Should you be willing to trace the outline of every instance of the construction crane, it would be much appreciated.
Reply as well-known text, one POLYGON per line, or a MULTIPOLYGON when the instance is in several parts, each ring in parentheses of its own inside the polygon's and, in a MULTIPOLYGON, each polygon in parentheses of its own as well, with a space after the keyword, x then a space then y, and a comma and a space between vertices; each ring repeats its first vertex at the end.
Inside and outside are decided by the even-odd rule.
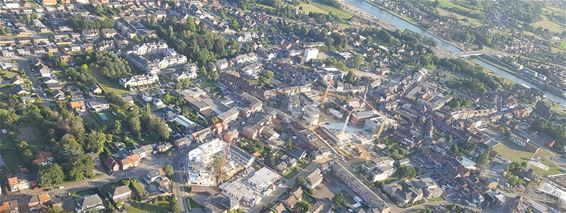
POLYGON ((332 79, 330 79, 328 83, 322 98, 321 103, 321 107, 324 107, 324 105, 326 101, 327 97, 332 85, 334 84, 334 80, 332 79))
POLYGON ((223 153, 223 158, 221 162, 220 162, 218 175, 217 178, 217 182, 218 184, 222 183, 223 179, 224 172, 224 168, 225 164, 228 159, 230 152, 231 146, 231 142, 227 142, 223 139, 222 134, 222 129, 220 129, 219 130, 218 125, 220 125, 220 122, 216 122, 218 123, 213 123, 212 125, 216 132, 219 140, 227 144, 226 145, 226 146, 223 153))

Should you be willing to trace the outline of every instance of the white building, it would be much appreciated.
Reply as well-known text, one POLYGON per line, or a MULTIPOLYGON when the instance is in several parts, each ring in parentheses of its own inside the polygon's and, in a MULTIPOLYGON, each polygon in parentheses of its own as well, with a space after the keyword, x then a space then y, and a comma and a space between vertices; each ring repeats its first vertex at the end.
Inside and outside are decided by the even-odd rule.
POLYGON ((129 88, 143 86, 150 85, 155 83, 159 81, 159 77, 156 75, 136 75, 129 78, 121 78, 119 81, 121 85, 125 88, 129 88))
POLYGON ((133 49, 127 53, 125 58, 131 63, 138 68, 150 74, 157 74, 163 69, 181 65, 186 64, 188 60, 187 60, 186 56, 177 53, 174 49, 168 48, 167 44, 160 42, 155 43, 147 43, 134 45, 133 49))
POLYGON ((362 169, 365 171, 368 176, 369 180, 373 182, 380 181, 384 180, 394 174, 396 170, 394 166, 394 160, 386 157, 385 157, 369 161, 365 163, 362 165, 362 169))
POLYGON ((192 150, 188 153, 188 160, 192 163, 207 163, 212 161, 214 155, 224 150, 226 143, 218 139, 214 139, 208 142, 207 142, 192 150))
POLYGON ((247 181, 248 184, 256 191, 264 195, 270 194, 273 189, 276 181, 278 181, 282 177, 274 171, 265 167, 263 167, 254 173, 247 181))
POLYGON ((317 48, 306 48, 304 52, 305 62, 308 62, 314 59, 317 59, 319 51, 317 48))

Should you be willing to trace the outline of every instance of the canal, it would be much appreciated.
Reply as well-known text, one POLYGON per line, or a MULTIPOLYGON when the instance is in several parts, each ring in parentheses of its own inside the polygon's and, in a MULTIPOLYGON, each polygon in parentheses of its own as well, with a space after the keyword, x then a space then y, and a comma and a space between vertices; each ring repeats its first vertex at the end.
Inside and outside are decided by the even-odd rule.
MULTIPOLYGON (((443 39, 437 36, 429 31, 417 26, 398 17, 381 8, 371 4, 363 0, 345 0, 350 4, 374 16, 379 20, 401 30, 405 30, 406 29, 418 33, 423 36, 428 38, 434 40, 438 47, 454 53, 462 52, 462 50, 443 39)), ((501 77, 512 81, 519 84, 525 85, 529 87, 535 88, 541 91, 551 100, 558 103, 564 107, 566 107, 566 98, 561 97, 542 89, 537 86, 514 75, 498 68, 486 62, 480 58, 473 58, 471 61, 501 77)))

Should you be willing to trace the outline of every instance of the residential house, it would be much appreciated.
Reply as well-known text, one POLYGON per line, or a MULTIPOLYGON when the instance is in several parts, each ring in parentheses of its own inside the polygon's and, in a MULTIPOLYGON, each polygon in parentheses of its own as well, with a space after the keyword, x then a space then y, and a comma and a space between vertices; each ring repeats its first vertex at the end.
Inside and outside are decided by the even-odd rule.
POLYGON ((126 170, 130 168, 137 167, 140 161, 140 157, 137 155, 135 153, 124 158, 119 160, 120 169, 122 170, 126 170))
POLYGON ((150 85, 155 83, 159 81, 159 77, 156 75, 136 75, 129 78, 120 78, 120 84, 125 88, 130 88, 144 86, 150 85))
POLYGON ((307 186, 307 188, 312 189, 313 189, 319 185, 322 182, 323 178, 322 173, 321 175, 321 170, 317 168, 317 169, 312 172, 306 176, 307 186))
POLYGON ((62 83, 55 79, 50 79, 44 82, 48 90, 53 91, 57 91, 62 90, 64 86, 63 85, 62 83))
POLYGON ((109 192, 109 197, 116 203, 123 202, 129 199, 132 193, 131 189, 127 186, 120 186, 113 189, 109 192))
POLYGON ((74 100, 69 102, 69 105, 71 109, 79 113, 85 112, 86 110, 86 106, 84 100, 74 100))
POLYGON ((142 159, 147 159, 151 158, 152 150, 153 152, 153 148, 152 146, 148 144, 135 149, 131 151, 131 153, 139 156, 141 160, 142 159))
POLYGON ((164 143, 157 146, 157 152, 162 153, 164 153, 168 151, 173 147, 171 143, 164 143))
POLYGON ((41 212, 46 210, 50 204, 51 198, 51 196, 47 193, 43 192, 36 195, 30 197, 27 204, 30 211, 34 212, 37 211, 41 212))
POLYGON ((37 70, 42 78, 51 78, 52 76, 51 69, 45 65, 41 65, 41 66, 37 68, 37 70))
POLYGON ((0 204, 0 212, 5 213, 18 213, 20 212, 19 209, 18 201, 16 200, 13 200, 9 201, 2 201, 0 204))
POLYGON ((113 157, 109 156, 104 160, 103 165, 109 170, 113 172, 117 171, 121 168, 120 167, 118 163, 113 157))
POLYGON ((103 202, 101 198, 96 194, 92 194, 94 195, 90 195, 80 198, 76 203, 75 211, 79 213, 86 212, 96 212, 104 210, 103 202))
POLYGON ((187 137, 183 137, 178 139, 174 141, 173 140, 173 144, 176 148, 180 149, 188 147, 190 145, 190 141, 187 137))
POLYGON ((101 111, 109 109, 110 105, 107 101, 101 100, 93 100, 87 103, 88 108, 96 112, 101 112, 101 111))
POLYGON ((13 192, 21 191, 22 190, 29 189, 31 185, 29 180, 27 178, 15 176, 13 177, 11 177, 7 178, 7 187, 8 191, 13 192))
POLYGON ((45 166, 52 163, 54 158, 53 159, 53 154, 50 152, 38 152, 36 155, 35 159, 32 162, 36 165, 41 166, 45 166))
POLYGON ((287 208, 292 209, 294 208, 296 204, 302 200, 303 196, 303 192, 301 187, 298 187, 298 188, 292 191, 286 199, 284 199, 283 203, 287 208))
POLYGON ((411 204, 415 203, 423 198, 423 194, 422 191, 411 185, 406 183, 397 181, 383 186, 383 190, 392 197, 396 200, 399 205, 404 205, 411 204))
POLYGON ((22 84, 17 84, 19 85, 14 85, 11 89, 11 94, 13 94, 21 96, 25 96, 30 94, 30 92, 26 89, 24 88, 22 84))

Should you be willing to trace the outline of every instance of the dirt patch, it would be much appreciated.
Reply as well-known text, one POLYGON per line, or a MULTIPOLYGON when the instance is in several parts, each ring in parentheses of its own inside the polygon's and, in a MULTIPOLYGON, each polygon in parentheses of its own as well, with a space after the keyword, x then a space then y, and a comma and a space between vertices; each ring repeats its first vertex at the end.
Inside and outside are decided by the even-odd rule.
POLYGON ((20 135, 19 135, 21 139, 29 142, 32 141, 37 141, 38 139, 38 138, 37 134, 33 128, 29 126, 27 126, 19 128, 19 131, 20 135))

